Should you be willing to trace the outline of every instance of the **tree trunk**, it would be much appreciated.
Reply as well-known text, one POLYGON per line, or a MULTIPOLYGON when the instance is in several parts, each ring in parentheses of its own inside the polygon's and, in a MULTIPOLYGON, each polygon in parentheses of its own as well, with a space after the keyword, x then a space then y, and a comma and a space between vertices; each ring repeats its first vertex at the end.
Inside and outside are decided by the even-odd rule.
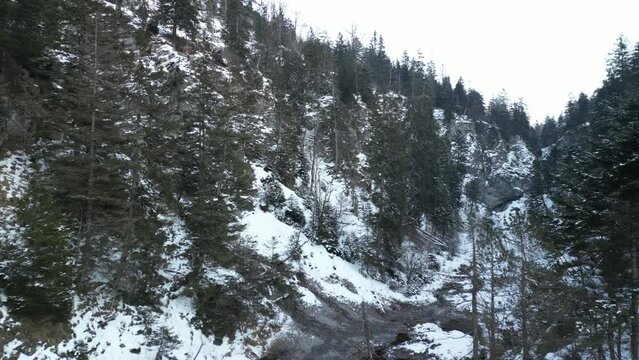
POLYGON ((490 333, 489 338, 489 353, 490 351, 489 360, 497 360, 496 347, 496 325, 495 302, 495 265, 494 250, 495 252, 493 241, 495 240, 491 238, 490 254, 491 252, 490 275, 491 282, 490 297, 490 320, 489 329, 490 333))
MULTIPOLYGON (((118 279, 115 281, 127 281, 126 270, 127 265, 131 249, 133 248, 135 229, 135 222, 134 218, 135 212, 135 202, 137 198, 136 187, 139 180, 139 172, 137 160, 137 146, 136 146, 131 164, 132 164, 131 169, 132 172, 131 183, 129 184, 127 225, 122 245, 122 250, 121 254, 118 279)), ((137 124, 141 124, 141 117, 139 113, 137 115, 137 124)))
POLYGON ((97 58, 98 42, 98 14, 95 14, 94 41, 94 49, 93 86, 93 109, 91 115, 91 122, 89 138, 89 172, 87 182, 88 186, 87 207, 85 222, 84 234, 83 259, 82 263, 84 271, 88 271, 90 265, 90 261, 93 256, 92 241, 91 239, 93 227, 93 201, 96 163, 95 146, 96 117, 97 109, 97 72, 98 62, 97 58))
POLYGON ((472 312, 473 334, 473 360, 479 360, 479 343, 478 308, 477 304, 478 290, 478 279, 477 256, 477 246, 475 236, 475 232, 474 215, 471 214, 471 221, 469 230, 472 243, 472 298, 471 302, 472 312))
POLYGON ((637 292, 639 285, 638 253, 637 239, 635 235, 632 242, 632 276, 633 282, 631 298, 631 329, 630 333, 631 337, 630 342, 631 360, 639 360, 639 321, 638 296, 637 292))
POLYGON ((363 332, 364 334, 366 345, 366 351, 365 358, 369 360, 374 360, 374 349, 372 343, 372 338, 367 318, 365 303, 362 301, 361 305, 362 309, 363 332))
POLYGON ((522 343, 522 360, 528 360, 529 358, 528 324, 527 311, 526 279, 526 257, 525 240, 525 236, 522 235, 520 238, 520 249, 522 258, 521 261, 520 288, 521 317, 522 325, 521 331, 522 343))
POLYGON ((607 337, 607 342, 609 354, 609 359, 612 360, 616 360, 615 343, 614 339, 613 314, 610 312, 608 312, 608 316, 607 337))

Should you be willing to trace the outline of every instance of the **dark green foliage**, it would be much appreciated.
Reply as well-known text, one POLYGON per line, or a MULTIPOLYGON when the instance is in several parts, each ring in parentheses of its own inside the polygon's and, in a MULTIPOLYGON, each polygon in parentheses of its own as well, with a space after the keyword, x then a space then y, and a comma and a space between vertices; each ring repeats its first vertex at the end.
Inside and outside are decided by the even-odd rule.
POLYGON ((549 247, 553 247, 550 231, 550 227, 552 219, 552 215, 546 205, 545 196, 548 192, 545 185, 540 160, 535 160, 533 164, 531 184, 530 193, 527 200, 526 206, 528 213, 527 215, 530 223, 531 231, 535 239, 537 239, 549 247))
POLYGON ((526 106, 521 99, 520 99, 511 106, 512 130, 512 134, 515 136, 520 136, 524 142, 529 143, 531 139, 531 129, 529 123, 529 118, 527 112, 526 106))
POLYGON ((506 95, 502 93, 498 96, 490 100, 488 108, 488 120, 499 128, 502 138, 508 141, 510 140, 513 134, 513 129, 511 115, 506 95))
POLYGON ((480 199, 481 193, 481 182, 479 178, 473 178, 466 184, 465 189, 465 194, 470 202, 473 203, 478 203, 480 199))
POLYGON ((454 89, 455 107, 455 112, 460 115, 466 114, 468 109, 468 96, 464 87, 464 83, 462 78, 459 79, 454 89))
POLYGON ((250 310, 246 305, 238 292, 243 285, 237 284, 225 284, 224 286, 219 284, 203 284, 196 289, 196 305, 198 318, 201 322, 203 332, 208 335, 212 335, 216 338, 216 342, 220 342, 224 337, 235 338, 238 323, 245 321, 251 314, 250 310))
POLYGON ((171 30, 172 36, 175 37, 178 29, 184 30, 188 36, 192 36, 196 34, 197 10, 196 3, 192 0, 160 0, 157 17, 158 23, 167 25, 171 30))
MULTIPOLYGON (((251 10, 249 7, 244 6, 242 0, 228 0, 223 2, 223 14, 225 18, 225 26, 224 37, 227 43, 234 51, 239 60, 245 58, 248 54, 246 47, 246 43, 249 38, 249 33, 251 26, 250 14, 251 10)), ((279 15, 283 19, 281 11, 279 15)))
POLYGON ((383 37, 379 36, 375 31, 369 45, 364 52, 364 59, 367 70, 370 74, 371 82, 372 86, 376 89, 378 93, 384 93, 389 90, 390 84, 390 75, 392 67, 391 61, 386 53, 383 37))
POLYGON ((565 130, 570 130, 575 128, 589 121, 590 111, 590 101, 584 93, 580 93, 579 97, 577 101, 569 101, 566 107, 565 115, 563 119, 565 123, 565 130))
POLYGON ((296 178, 303 175, 305 167, 305 161, 302 155, 302 145, 301 132, 303 115, 301 106, 295 103, 289 98, 279 101, 275 107, 275 145, 273 150, 271 163, 280 180, 283 184, 292 188, 294 187, 296 178))
POLYGON ((60 34, 60 17, 61 2, 57 0, 28 0, 10 1, 2 0, 0 4, 0 47, 3 51, 3 55, 0 61, 0 70, 5 76, 12 77, 19 73, 18 69, 22 67, 39 75, 44 75, 42 67, 46 61, 45 49, 58 41, 60 34))
POLYGON ((451 84, 450 77, 445 76, 442 80, 441 84, 437 85, 436 97, 436 101, 435 103, 436 107, 443 109, 445 112, 445 120, 450 121, 453 117, 456 107, 456 98, 451 84))
POLYGON ((329 72, 332 65, 332 51, 330 43, 323 39, 316 37, 312 30, 305 42, 303 42, 301 51, 304 59, 304 68, 306 72, 306 76, 311 89, 316 89, 321 92, 322 91, 326 93, 331 92, 327 80, 323 75, 329 72))
POLYGON ((73 280, 72 234, 69 228, 64 225, 65 220, 52 195, 51 189, 47 187, 45 174, 38 174, 32 182, 28 192, 19 207, 18 219, 26 228, 24 236, 26 254, 14 249, 14 258, 10 260, 13 264, 4 271, 8 272, 0 282, 10 281, 3 285, 7 292, 12 312, 37 320, 52 317, 54 322, 66 322, 71 317, 73 280))
POLYGON ((336 74, 336 81, 338 93, 340 101, 347 105, 352 104, 355 100, 354 96, 357 91, 357 61, 357 54, 355 49, 347 44, 341 34, 339 34, 334 50, 335 56, 336 74))
POLYGON ((468 93, 467 100, 466 115, 472 119, 476 121, 483 120, 485 112, 484 100, 481 94, 476 91, 471 89, 468 93))
POLYGON ((328 252, 337 255, 341 255, 339 244, 339 221, 335 209, 327 202, 322 205, 321 210, 314 213, 314 231, 317 243, 321 244, 326 248, 328 252))
POLYGON ((408 145, 406 141, 406 130, 401 122, 397 117, 399 105, 395 99, 389 96, 383 98, 372 107, 370 116, 371 138, 367 150, 370 166, 370 175, 375 187, 372 197, 373 202, 378 206, 379 212, 373 215, 372 222, 375 230, 378 255, 383 266, 390 268, 399 255, 398 251, 410 224, 415 224, 415 220, 411 218, 410 185, 410 162, 408 154, 408 145))
MULTIPOLYGON (((569 144, 562 147, 558 162, 561 172, 559 177, 561 220, 556 229, 562 236, 561 246, 572 254, 579 265, 594 266, 600 270, 607 296, 606 301, 613 301, 634 310, 616 313, 608 319, 595 319, 593 326, 624 327, 629 325, 631 337, 636 337, 639 332, 636 312, 637 296, 628 289, 638 286, 632 274, 637 272, 636 263, 637 245, 636 236, 638 232, 636 219, 639 209, 639 167, 637 163, 639 151, 639 112, 636 105, 639 92, 639 73, 636 66, 639 52, 630 53, 625 42, 620 39, 608 63, 608 77, 590 100, 582 94, 576 103, 569 103, 566 113, 566 131, 560 141, 569 144)), ((593 303, 600 300, 590 298, 581 306, 594 307, 593 303)), ((637 343, 635 339, 630 346, 637 348, 637 343)), ((603 339, 590 338, 595 343, 603 339)))
POLYGON ((252 172, 246 162, 235 133, 229 121, 228 109, 216 104, 206 96, 211 93, 223 91, 213 73, 207 71, 207 63, 195 62, 198 82, 195 88, 181 96, 181 106, 184 110, 180 113, 182 124, 178 137, 177 156, 181 165, 180 172, 181 181, 177 190, 185 199, 181 209, 186 217, 186 223, 193 236, 193 271, 190 277, 192 281, 191 286, 197 289, 202 280, 202 269, 208 265, 227 262, 230 255, 228 247, 229 242, 235 239, 240 228, 235 222, 236 218, 240 211, 248 209, 250 205, 247 199, 251 193, 252 179, 252 172))
POLYGON ((432 104, 427 95, 416 98, 412 98, 408 101, 406 119, 408 126, 408 151, 410 163, 410 174, 411 198, 413 202, 411 211, 413 219, 420 219, 423 215, 437 228, 445 233, 453 233, 457 210, 459 205, 461 172, 457 165, 460 163, 452 159, 450 147, 446 139, 438 136, 438 126, 432 117, 432 104))
POLYGON ((540 141, 540 147, 545 148, 554 144, 558 141, 559 137, 559 132, 557 128, 557 122, 553 118, 547 117, 543 125, 541 130, 540 141))

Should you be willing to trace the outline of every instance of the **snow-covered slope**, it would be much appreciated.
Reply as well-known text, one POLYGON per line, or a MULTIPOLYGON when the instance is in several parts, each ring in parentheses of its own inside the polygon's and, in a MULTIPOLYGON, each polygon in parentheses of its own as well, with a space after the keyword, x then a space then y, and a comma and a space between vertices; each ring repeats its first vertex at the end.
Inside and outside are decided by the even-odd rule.
MULTIPOLYGON (((69 328, 60 330, 65 336, 61 341, 32 341, 30 331, 40 325, 23 323, 10 313, 5 294, 0 290, 0 347, 2 359, 232 359, 335 359, 360 357, 362 348, 370 344, 390 358, 464 359, 470 354, 472 345, 469 326, 470 296, 469 266, 471 259, 469 234, 462 230, 456 252, 447 251, 439 244, 426 244, 408 238, 402 248, 401 265, 392 276, 380 275, 354 254, 363 252, 369 245, 372 232, 366 217, 375 211, 367 186, 353 186, 344 181, 326 155, 315 153, 313 130, 306 130, 303 145, 312 185, 307 188, 300 177, 292 187, 285 186, 265 163, 253 161, 253 210, 243 213, 239 222, 243 227, 235 251, 249 254, 263 272, 248 275, 241 271, 243 258, 238 255, 235 264, 205 268, 207 280, 224 288, 232 286, 254 294, 262 311, 256 311, 250 325, 241 327, 231 336, 216 336, 201 330, 192 294, 185 288, 184 277, 189 271, 193 240, 184 218, 161 203, 155 204, 153 218, 161 223, 162 244, 160 282, 154 290, 160 300, 155 306, 125 304, 118 298, 110 295, 106 285, 96 291, 100 296, 82 296, 75 293, 69 328), (313 199, 324 199, 335 211, 339 227, 337 252, 312 240, 313 199), (275 277, 285 288, 280 297, 276 286, 265 281, 268 295, 254 290, 257 284, 275 277), (274 193, 281 197, 274 206, 266 199, 274 193)), ((499 227, 508 228, 508 216, 514 207, 525 207, 525 192, 534 157, 520 139, 511 144, 500 142, 493 148, 483 148, 468 117, 456 117, 451 125, 444 125, 444 110, 436 109, 434 114, 441 125, 438 135, 445 136, 459 132, 465 144, 454 144, 469 169, 465 183, 474 178, 483 180, 484 203, 479 212, 488 215, 493 208, 499 208, 492 216, 499 227)), ((16 152, 0 155, 0 247, 23 248, 22 229, 16 217, 16 203, 25 193, 34 167, 26 153, 16 152)), ((179 52, 167 37, 157 36, 149 45, 149 51, 139 62, 151 72, 150 87, 177 66, 185 76, 185 93, 200 83, 194 64, 206 54, 179 52)), ((272 133, 266 117, 274 109, 270 81, 262 76, 261 88, 252 92, 259 100, 236 117, 246 120, 242 124, 265 139, 272 133)), ((203 37, 217 50, 224 49, 219 18, 208 19, 200 13, 199 28, 203 37)), ((315 123, 335 100, 332 96, 321 96, 306 108, 306 122, 315 123)), ((511 318, 517 299, 512 288, 504 288, 499 295, 503 316, 511 318)), ((222 64, 205 69, 222 82, 230 82, 233 74, 222 64)), ((358 148, 356 172, 363 173, 367 165, 366 155, 358 148)), ((209 96, 222 104, 231 100, 212 90, 209 96)), ((132 12, 126 12, 132 26, 138 28, 140 22, 132 12)), ((392 93, 387 96, 401 105, 402 97, 392 93)), ((361 109, 357 116, 366 117, 366 109, 358 98, 361 109)), ((144 185, 155 193, 154 184, 143 179, 144 185)), ((465 199, 462 217, 466 218, 469 202, 465 199)), ((399 116, 407 110, 400 105, 399 116)), ((513 244, 505 249, 515 252, 513 244)), ((162 35, 169 29, 159 28, 162 35)))

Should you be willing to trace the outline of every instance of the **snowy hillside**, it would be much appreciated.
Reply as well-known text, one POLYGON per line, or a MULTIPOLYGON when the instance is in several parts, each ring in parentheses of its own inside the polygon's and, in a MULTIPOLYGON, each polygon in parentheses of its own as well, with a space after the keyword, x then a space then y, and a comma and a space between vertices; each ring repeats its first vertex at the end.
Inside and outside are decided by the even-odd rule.
POLYGON ((0 250, 0 360, 117 359, 172 360, 471 359, 621 359, 639 350, 636 221, 638 210, 636 94, 638 52, 631 56, 622 41, 601 92, 569 102, 563 117, 535 126, 522 99, 512 102, 504 92, 488 100, 460 78, 456 82, 423 57, 390 59, 382 35, 360 40, 356 31, 330 40, 322 31, 304 30, 279 6, 248 0, 37 0, 0 2, 0 250))
MULTIPOLYGON (((416 291, 393 281, 389 283, 373 278, 362 264, 348 261, 309 239, 307 229, 291 220, 289 212, 294 209, 302 212, 303 223, 310 224, 313 216, 305 198, 279 182, 263 165, 253 164, 255 209, 242 215, 242 245, 272 263, 288 264, 294 272, 286 280, 292 291, 272 300, 262 300, 272 311, 271 315, 256 319, 260 327, 238 331, 233 339, 226 337, 220 341, 204 334, 193 325, 196 314, 191 299, 181 294, 174 284, 179 281, 179 274, 188 272, 188 254, 191 244, 189 231, 179 216, 169 213, 156 215, 165 224, 162 229, 165 233, 163 283, 159 290, 163 295, 160 307, 142 307, 123 304, 108 298, 89 300, 76 297, 71 322, 73 337, 58 344, 42 343, 32 348, 24 343, 19 322, 11 318, 6 308, 2 307, 2 326, 14 339, 5 343, 3 350, 5 358, 36 359, 55 359, 86 354, 91 359, 156 359, 158 354, 179 359, 190 359, 198 356, 203 359, 257 359, 276 350, 284 342, 295 339, 299 357, 317 358, 324 356, 312 350, 333 336, 322 331, 323 327, 339 325, 355 343, 365 341, 365 335, 360 328, 364 315, 370 323, 373 346, 385 348, 389 356, 421 356, 428 354, 443 359, 460 359, 468 357, 473 339, 467 334, 450 328, 456 313, 460 320, 468 313, 470 284, 466 272, 470 262, 470 249, 466 233, 461 234, 457 255, 416 243, 411 248, 413 265, 427 272, 420 274, 422 282, 416 291), (278 208, 266 205, 267 192, 281 194, 278 208), (394 337, 405 332, 410 340, 394 345, 394 337), (295 311, 291 313, 290 305, 278 305, 285 298, 293 299, 295 311), (316 324, 308 323, 310 314, 323 314, 316 324), (373 324, 393 324, 382 329, 373 324)), ((6 198, 11 201, 21 196, 28 181, 30 164, 27 155, 17 153, 5 155, 0 173, 6 198)), ((343 207, 348 198, 346 185, 330 173, 330 164, 317 158, 316 177, 333 208, 343 207)), ((346 208, 338 218, 342 224, 341 242, 353 247, 371 231, 363 218, 346 208)), ((207 270, 210 280, 224 287, 229 281, 251 288, 251 283, 232 268, 219 267, 207 270)), ((529 156, 521 145, 510 152, 503 164, 494 164, 496 172, 522 175, 527 170, 517 158, 529 156)), ((5 215, 3 242, 15 241, 19 227, 11 218, 12 206, 5 206, 1 209, 5 215)), ((494 216, 500 223, 514 204, 494 216)), ((505 304, 512 301, 506 288, 503 294, 505 304)), ((266 269, 258 278, 271 276, 273 269, 266 269)), ((367 194, 360 189, 360 197, 366 200, 367 194)), ((356 352, 353 346, 345 351, 356 352)))

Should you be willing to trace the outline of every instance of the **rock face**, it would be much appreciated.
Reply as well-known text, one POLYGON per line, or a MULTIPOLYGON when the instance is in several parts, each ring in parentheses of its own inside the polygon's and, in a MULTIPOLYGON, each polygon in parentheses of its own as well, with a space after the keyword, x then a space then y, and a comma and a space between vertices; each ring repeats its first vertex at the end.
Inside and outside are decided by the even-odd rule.
POLYGON ((530 185, 530 175, 532 171, 534 156, 521 139, 516 139, 513 144, 508 144, 500 143, 495 150, 491 150, 486 152, 488 156, 487 168, 482 177, 483 183, 482 199, 487 208, 494 210, 498 210, 511 202, 521 198, 530 185))
POLYGON ((506 179, 499 177, 496 177, 486 180, 484 188, 482 200, 486 207, 493 210, 498 210, 513 201, 520 199, 524 194, 523 190, 519 187, 515 186, 513 182, 508 179, 506 179))
POLYGON ((480 180, 480 199, 489 210, 500 210, 513 201, 520 199, 529 188, 530 184, 530 176, 535 157, 522 140, 518 136, 508 142, 500 138, 499 131, 495 126, 484 121, 476 121, 460 115, 450 125, 454 146, 464 161, 470 177, 480 180))

